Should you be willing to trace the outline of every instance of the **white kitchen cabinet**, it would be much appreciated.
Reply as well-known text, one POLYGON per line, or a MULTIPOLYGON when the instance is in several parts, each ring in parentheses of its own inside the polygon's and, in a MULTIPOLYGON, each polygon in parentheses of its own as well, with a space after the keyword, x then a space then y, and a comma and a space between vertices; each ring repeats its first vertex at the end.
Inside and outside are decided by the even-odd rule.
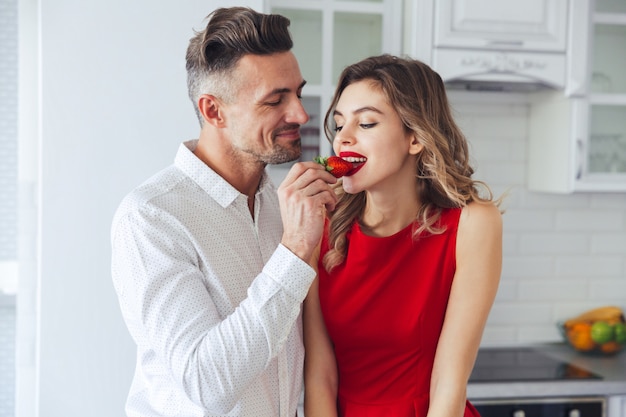
MULTIPOLYGON (((529 170, 528 185, 531 190, 567 193, 579 191, 626 192, 626 74, 623 69, 626 65, 626 5, 624 1, 593 0, 589 3, 593 11, 587 26, 581 26, 573 29, 588 31, 590 46, 579 48, 586 53, 583 57, 576 57, 577 48, 573 49, 571 59, 582 63, 587 79, 578 93, 566 98, 560 91, 534 94, 531 100, 529 142, 529 170)), ((587 1, 576 0, 579 5, 587 1)))
POLYGON ((479 86, 484 89, 490 86, 505 89, 511 88, 532 91, 544 86, 563 89, 567 87, 567 51, 570 21, 569 0, 406 0, 406 52, 432 66, 449 86, 457 85, 467 88, 479 86))
POLYGON ((565 52, 566 46, 567 14, 567 0, 527 0, 523 1, 481 0, 438 0, 435 7, 435 34, 434 47, 491 49, 513 51, 550 51, 565 52))
POLYGON ((616 395, 608 397, 607 406, 607 417, 622 417, 626 416, 626 395, 616 395))
POLYGON ((293 51, 299 62, 302 73, 307 82, 303 91, 303 103, 311 118, 310 122, 302 128, 303 150, 302 160, 309 160, 318 155, 330 155, 331 148, 323 133, 323 119, 332 97, 337 79, 344 67, 366 57, 383 53, 399 54, 401 50, 402 36, 402 13, 401 2, 393 0, 267 0, 267 8, 269 12, 283 14, 291 20, 290 31, 294 41, 293 51))

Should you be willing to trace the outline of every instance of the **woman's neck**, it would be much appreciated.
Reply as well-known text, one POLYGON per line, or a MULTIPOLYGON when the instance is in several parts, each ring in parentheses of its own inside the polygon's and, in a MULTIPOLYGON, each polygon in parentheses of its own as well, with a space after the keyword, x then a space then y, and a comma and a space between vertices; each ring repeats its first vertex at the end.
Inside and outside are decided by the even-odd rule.
POLYGON ((397 198, 389 198, 389 196, 377 199, 375 195, 367 193, 366 200, 366 206, 362 218, 360 219, 361 229, 368 235, 380 237, 390 236, 405 228, 416 220, 418 211, 420 206, 416 193, 414 198, 409 198, 405 195, 397 198))

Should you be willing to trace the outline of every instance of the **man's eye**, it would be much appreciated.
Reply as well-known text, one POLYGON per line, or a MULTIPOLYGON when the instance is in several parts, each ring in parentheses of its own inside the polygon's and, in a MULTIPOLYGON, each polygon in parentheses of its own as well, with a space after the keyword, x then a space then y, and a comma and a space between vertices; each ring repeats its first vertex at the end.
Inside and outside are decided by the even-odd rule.
POLYGON ((278 101, 270 102, 265 103, 269 106, 277 106, 281 104, 282 100, 276 100, 278 101))

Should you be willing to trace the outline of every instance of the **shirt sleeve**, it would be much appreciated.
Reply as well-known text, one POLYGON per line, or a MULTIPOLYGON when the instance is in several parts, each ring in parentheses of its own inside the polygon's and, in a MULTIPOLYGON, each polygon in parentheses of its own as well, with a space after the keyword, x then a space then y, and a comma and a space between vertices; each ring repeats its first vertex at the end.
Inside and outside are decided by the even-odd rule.
POLYGON ((112 266, 114 283, 128 327, 138 345, 145 344, 143 351, 153 351, 163 365, 163 371, 167 372, 191 401, 215 413, 225 414, 235 406, 241 395, 283 347, 301 311, 301 306, 316 272, 307 264, 280 244, 261 272, 253 281, 247 292, 247 296, 228 317, 221 317, 216 306, 204 284, 197 253, 184 228, 176 224, 174 219, 147 210, 133 212, 117 217, 112 230, 112 266))

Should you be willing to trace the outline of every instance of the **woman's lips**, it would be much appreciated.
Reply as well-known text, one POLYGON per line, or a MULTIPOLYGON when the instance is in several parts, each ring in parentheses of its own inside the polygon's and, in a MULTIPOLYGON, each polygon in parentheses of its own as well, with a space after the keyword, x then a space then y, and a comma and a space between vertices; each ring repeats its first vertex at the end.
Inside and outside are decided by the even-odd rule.
POLYGON ((342 152, 338 155, 343 159, 352 163, 353 169, 348 172, 345 176, 352 176, 362 168, 367 161, 366 157, 357 153, 351 152, 342 152))

